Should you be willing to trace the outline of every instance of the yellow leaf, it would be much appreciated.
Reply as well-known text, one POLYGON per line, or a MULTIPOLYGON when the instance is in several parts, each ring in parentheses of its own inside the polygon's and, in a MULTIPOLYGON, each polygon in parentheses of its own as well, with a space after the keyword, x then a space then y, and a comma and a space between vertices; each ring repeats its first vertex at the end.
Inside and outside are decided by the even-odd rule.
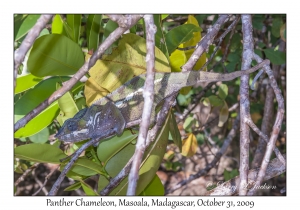
POLYGON ((228 109, 227 103, 224 101, 223 107, 221 108, 219 117, 219 121, 218 126, 221 127, 223 126, 228 119, 229 112, 228 109))
POLYGON ((197 140, 194 134, 190 133, 187 138, 183 140, 182 153, 181 153, 183 156, 190 157, 194 155, 195 154, 198 147, 197 140))
MULTIPOLYGON (((183 50, 177 50, 177 49, 171 54, 170 59, 170 64, 172 68, 172 71, 181 71, 180 67, 184 65, 186 62, 191 56, 195 50, 195 47, 191 49, 182 51, 183 50)), ((201 32, 193 32, 193 38, 188 41, 184 43, 179 45, 179 48, 185 48, 193 46, 196 46, 201 39, 201 32)), ((194 70, 198 70, 205 64, 206 60, 206 53, 203 53, 201 57, 198 60, 193 68, 194 70)), ((193 24, 199 27, 200 27, 197 20, 194 16, 190 15, 189 14, 187 22, 184 24, 193 24)), ((191 89, 191 87, 185 87, 180 90, 180 94, 187 95, 191 89)), ((204 68, 203 70, 204 72, 208 69, 204 68)))
POLYGON ((84 92, 86 99, 86 104, 90 105, 91 104, 96 100, 105 96, 110 93, 109 91, 105 89, 101 86, 95 81, 94 77, 90 77, 86 82, 84 92))
MULTIPOLYGON (((90 105, 95 101, 111 92, 119 87, 136 76, 142 74, 146 72, 146 64, 145 60, 146 56, 146 44, 145 39, 134 34, 125 34, 119 41, 118 47, 114 49, 111 54, 105 55, 99 60, 96 63, 89 71, 89 73, 91 76, 86 84, 85 93, 87 104, 90 105), (98 94, 97 91, 103 92, 102 94, 98 94)), ((155 47, 155 70, 161 72, 169 72, 171 71, 168 60, 163 53, 159 49, 155 47)), ((91 55, 86 55, 86 61, 90 56, 91 55)))
MULTIPOLYGON (((181 47, 184 48, 192 46, 196 46, 201 39, 202 38, 201 33, 202 32, 193 32, 193 38, 190 40, 184 43, 183 43, 181 47)), ((203 53, 202 55, 195 65, 193 69, 196 70, 198 70, 205 64, 206 60, 206 53, 203 53)), ((193 24, 201 28, 198 23, 197 19, 194 16, 190 15, 189 14, 187 22, 184 24, 193 24)), ((192 54, 195 50, 196 49, 192 49, 185 51, 186 57, 188 59, 190 58, 192 54)), ((206 68, 203 70, 206 71, 206 68)))
POLYGON ((185 51, 179 50, 176 49, 171 55, 170 58, 170 65, 172 69, 172 72, 181 72, 181 66, 183 66, 187 61, 186 56, 184 52, 185 51))

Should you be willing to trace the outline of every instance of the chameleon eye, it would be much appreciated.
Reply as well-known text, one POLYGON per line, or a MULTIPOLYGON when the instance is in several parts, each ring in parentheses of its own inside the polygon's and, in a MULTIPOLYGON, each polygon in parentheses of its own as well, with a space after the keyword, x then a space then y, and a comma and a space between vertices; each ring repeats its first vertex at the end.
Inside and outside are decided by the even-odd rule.
POLYGON ((76 131, 77 129, 77 123, 74 121, 69 121, 67 125, 68 130, 71 131, 76 131))

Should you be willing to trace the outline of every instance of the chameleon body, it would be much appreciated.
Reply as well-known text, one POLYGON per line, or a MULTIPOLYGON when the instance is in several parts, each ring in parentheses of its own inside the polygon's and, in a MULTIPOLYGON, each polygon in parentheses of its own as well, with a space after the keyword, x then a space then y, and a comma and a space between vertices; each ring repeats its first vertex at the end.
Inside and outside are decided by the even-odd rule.
MULTIPOLYGON (((108 95, 96 101, 88 108, 80 110, 74 117, 67 120, 55 136, 62 141, 71 142, 76 142, 91 138, 98 138, 107 137, 116 134, 121 135, 127 123, 137 120, 141 118, 144 104, 143 91, 146 75, 144 74, 135 77, 108 95)), ((234 72, 226 74, 199 71, 195 71, 172 73, 155 73, 154 90, 154 106, 151 120, 155 119, 155 107, 166 98, 180 90, 181 88, 194 85, 205 82, 206 83, 220 81, 229 81, 234 79, 243 75, 249 74, 261 68, 265 65, 270 63, 269 60, 264 60, 263 62, 247 70, 234 72)))

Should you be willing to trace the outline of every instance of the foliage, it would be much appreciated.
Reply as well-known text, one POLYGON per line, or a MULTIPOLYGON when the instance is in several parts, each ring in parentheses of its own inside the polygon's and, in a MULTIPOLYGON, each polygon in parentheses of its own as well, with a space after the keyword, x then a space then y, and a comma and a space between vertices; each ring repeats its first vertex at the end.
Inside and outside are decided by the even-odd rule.
MULTIPOLYGON (((63 150, 59 149, 62 142, 55 139, 48 140, 66 120, 72 117, 81 109, 92 104, 96 99, 103 97, 134 77, 147 71, 145 62, 146 50, 145 39, 143 35, 145 28, 141 21, 112 45, 101 59, 90 69, 86 83, 78 82, 71 90, 30 121, 27 125, 13 135, 18 141, 15 148, 15 168, 18 173, 22 171, 19 166, 26 161, 27 168, 34 163, 49 163, 60 164, 62 170, 66 163, 59 161, 66 157, 81 146, 83 142, 76 143, 63 150)), ((27 55, 27 59, 20 68, 15 91, 14 117, 16 122, 30 112, 39 104, 46 99, 76 72, 104 40, 119 26, 104 15, 78 15, 68 14, 66 15, 55 15, 51 23, 51 27, 43 30, 27 55)), ((229 113, 229 108, 238 101, 238 95, 239 80, 215 85, 200 101, 195 95, 202 91, 202 87, 187 88, 181 91, 178 97, 178 110, 182 112, 190 103, 200 103, 209 110, 206 119, 201 121, 191 113, 184 119, 181 128, 176 122, 174 112, 170 112, 164 126, 157 136, 156 141, 146 150, 140 171, 137 194, 144 195, 164 195, 164 189, 156 173, 163 159, 167 162, 165 167, 171 170, 176 171, 183 165, 177 161, 172 162, 173 154, 166 159, 166 148, 169 139, 178 146, 179 153, 187 157, 195 156, 199 142, 199 128, 206 125, 210 116, 214 112, 218 113, 218 126, 226 129, 231 127, 232 119, 236 115, 236 111, 229 113), (182 141, 180 136, 182 132, 187 134, 187 138, 182 141)), ((137 139, 137 131, 127 130, 120 136, 115 136, 102 142, 96 147, 88 148, 83 155, 76 162, 67 176, 77 181, 64 190, 71 191, 81 187, 86 195, 97 195, 108 183, 109 179, 116 176, 132 156, 137 139), (98 175, 98 189, 91 187, 86 180, 94 175, 98 175)), ((207 32, 207 28, 215 19, 216 15, 154 15, 154 20, 157 30, 155 37, 155 69, 160 72, 181 71, 181 66, 185 64, 195 49, 182 49, 195 46, 207 32), (184 18, 180 23, 178 18, 184 18)), ((263 37, 256 42, 255 50, 257 54, 270 60, 272 64, 277 65, 286 64, 286 53, 278 51, 278 39, 286 40, 285 15, 253 15, 253 26, 256 33, 263 37)), ((194 67, 198 70, 209 60, 206 70, 212 68, 216 72, 226 71, 231 72, 240 69, 241 65, 242 40, 241 23, 238 23, 232 37, 228 33, 220 46, 215 43, 205 52, 194 67), (221 60, 221 65, 215 65, 221 60), (228 53, 225 49, 229 45, 228 53)), ((15 49, 19 47, 27 33, 33 26, 40 15, 14 15, 14 33, 15 49)), ((110 195, 125 195, 128 181, 124 179, 110 195)), ((226 172, 225 179, 231 178, 233 173, 226 172)), ((256 116, 261 114, 257 111, 256 116)), ((226 30, 225 26, 222 31, 226 30)))

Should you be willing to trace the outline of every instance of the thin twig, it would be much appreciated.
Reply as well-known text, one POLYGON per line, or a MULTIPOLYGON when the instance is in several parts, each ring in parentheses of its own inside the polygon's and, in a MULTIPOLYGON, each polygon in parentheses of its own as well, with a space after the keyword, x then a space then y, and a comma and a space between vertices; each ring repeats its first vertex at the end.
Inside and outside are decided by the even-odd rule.
MULTIPOLYGON (((225 61, 226 61, 229 49, 229 47, 231 43, 232 38, 235 32, 236 25, 237 25, 240 19, 240 16, 238 16, 235 21, 236 21, 234 26, 233 29, 232 29, 227 43, 224 54, 223 55, 221 60, 214 64, 214 66, 210 69, 214 69, 215 67, 216 66, 220 64, 221 62, 224 67, 224 62, 225 61)), ((225 66, 224 68, 225 70, 225 72, 227 72, 225 66)))
MULTIPOLYGON (((50 173, 45 177, 45 181, 44 182, 40 187, 32 196, 33 196, 37 195, 40 191, 40 189, 41 191, 43 187, 44 188, 47 183, 49 179, 55 171, 59 169, 60 166, 58 165, 56 168, 52 169, 50 173)), ((45 195, 49 194, 48 193, 48 192, 45 193, 44 191, 45 195)))
POLYGON ((135 152, 133 156, 133 160, 131 170, 128 178, 129 182, 128 184, 127 195, 135 195, 136 191, 137 183, 139 176, 139 170, 141 162, 143 158, 144 152, 146 148, 146 140, 150 123, 150 119, 152 111, 154 98, 154 90, 155 68, 154 64, 155 58, 155 39, 156 27, 154 23, 153 15, 145 15, 144 18, 146 29, 146 42, 147 52, 146 59, 147 71, 143 94, 144 100, 144 104, 141 123, 139 131, 138 140, 136 146, 135 152))
MULTIPOLYGON (((270 67, 270 65, 265 65, 264 68, 265 71, 268 75, 269 79, 271 83, 270 83, 275 93, 276 99, 278 103, 278 108, 275 121, 273 128, 266 150, 260 169, 258 174, 257 179, 255 184, 259 186, 262 182, 266 173, 267 167, 269 163, 270 158, 280 131, 284 115, 285 110, 284 109, 284 99, 281 93, 281 91, 277 84, 276 80, 270 67)), ((257 189, 256 188, 252 188, 248 193, 248 195, 253 195, 255 194, 257 189)), ((258 62, 262 60, 259 56, 255 54, 254 59, 258 62)), ((285 166, 285 162, 282 163, 284 164, 281 164, 285 166)))
MULTIPOLYGON (((275 94, 273 90, 270 86, 270 84, 267 84, 266 89, 266 95, 263 115, 261 129, 262 133, 269 134, 270 134, 272 129, 271 125, 274 120, 274 104, 275 94)), ((260 166, 263 158, 267 143, 261 136, 258 140, 257 148, 256 149, 252 163, 252 168, 260 166)), ((278 80, 280 75, 279 73, 281 65, 273 65, 274 75, 276 80, 278 80)), ((284 51, 285 49, 285 42, 281 41, 279 45, 279 51, 284 51)), ((275 149, 277 149, 276 146, 275 149)))
MULTIPOLYGON (((217 41, 218 39, 218 43, 214 50, 214 51, 211 55, 207 62, 203 65, 199 71, 203 70, 212 60, 220 47, 221 43, 222 43, 224 38, 230 31, 234 32, 234 30, 240 18, 239 16, 238 16, 225 31, 217 40, 214 41, 217 41)), ((233 34, 232 32, 231 34, 233 34)))
POLYGON ((16 186, 22 181, 24 181, 25 177, 34 169, 41 163, 35 163, 35 164, 31 166, 31 167, 26 170, 25 171, 16 181, 14 184, 14 186, 16 186))
MULTIPOLYGON (((35 172, 35 168, 32 172, 32 175, 35 181, 40 187, 38 191, 38 193, 41 189, 43 191, 44 195, 47 195, 48 193, 47 189, 46 189, 42 183, 37 177, 35 172)), ((32 194, 35 195, 36 195, 36 193, 32 194)))
MULTIPOLYGON (((248 124, 252 129, 254 131, 259 135, 259 137, 263 139, 266 144, 270 143, 269 142, 269 139, 267 135, 266 135, 261 131, 259 129, 253 122, 251 119, 245 119, 245 121, 244 122, 248 124)), ((279 160, 285 165, 285 160, 283 156, 280 152, 277 147, 274 147, 274 152, 279 160)))
POLYGON ((131 15, 133 16, 124 17, 128 19, 128 24, 126 28, 120 27, 119 27, 108 36, 103 43, 99 46, 97 50, 91 57, 76 73, 71 79, 64 83, 63 87, 53 93, 49 98, 45 100, 41 103, 34 109, 21 119, 17 122, 15 124, 14 128, 14 132, 15 132, 25 125, 32 119, 40 113, 52 103, 61 97, 75 85, 77 81, 85 75, 88 71, 104 53, 106 49, 122 35, 125 31, 133 26, 142 16, 140 15, 131 15))
POLYGON ((45 14, 40 16, 35 25, 31 28, 26 37, 23 41, 19 48, 15 51, 14 58, 14 88, 16 85, 16 80, 19 67, 23 61, 28 51, 32 46, 35 40, 39 35, 41 31, 45 28, 46 24, 49 22, 53 15, 47 15, 45 14))
MULTIPOLYGON (((199 101, 205 94, 215 83, 210 83, 206 86, 204 86, 206 87, 202 89, 201 92, 194 97, 193 98, 194 101, 199 101)), ((186 119, 186 118, 198 105, 198 103, 194 103, 194 105, 190 108, 185 110, 181 117, 179 118, 182 120, 186 119)))

